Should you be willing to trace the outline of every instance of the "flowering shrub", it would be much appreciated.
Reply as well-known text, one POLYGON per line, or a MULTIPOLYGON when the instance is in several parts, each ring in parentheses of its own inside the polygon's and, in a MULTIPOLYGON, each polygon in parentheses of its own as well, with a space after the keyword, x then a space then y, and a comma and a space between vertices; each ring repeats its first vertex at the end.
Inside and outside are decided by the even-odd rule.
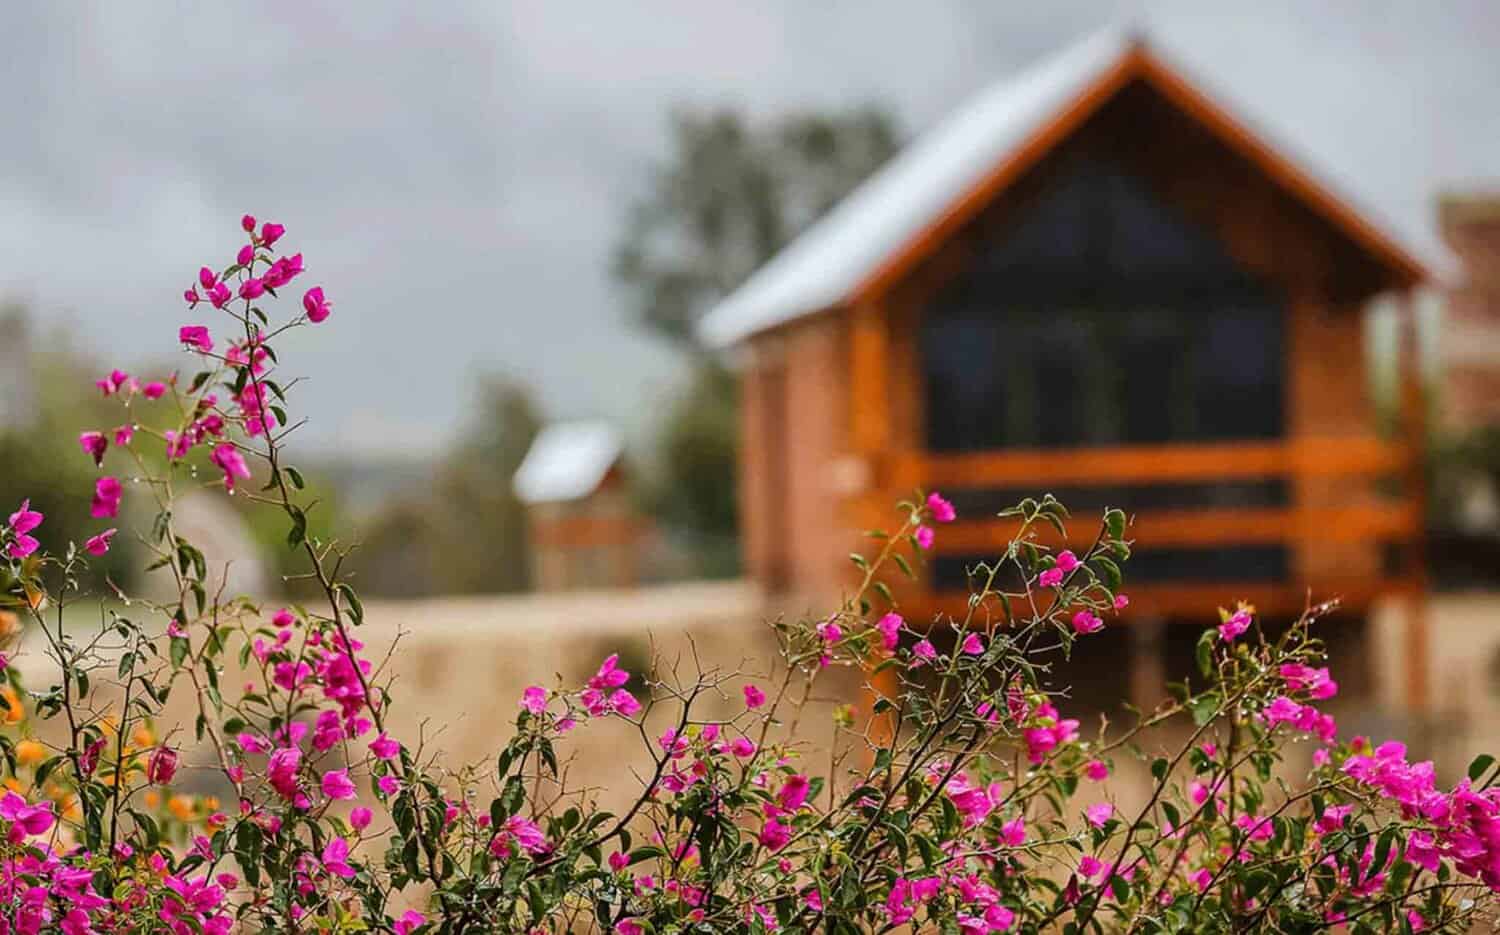
POLYGON ((1431 762, 1411 762, 1400 743, 1345 739, 1320 704, 1338 692, 1316 635, 1317 606, 1273 637, 1247 605, 1230 611, 1197 642, 1197 676, 1131 723, 1088 735, 1067 711, 1058 664, 1127 605, 1119 570, 1130 554, 1125 514, 1108 510, 1093 545, 1080 555, 1043 545, 1070 517, 1055 499, 1027 500, 1007 512, 1019 531, 993 563, 979 566, 966 615, 929 624, 902 618, 890 582, 911 571, 956 511, 936 492, 901 506, 901 526, 853 559, 862 580, 842 608, 820 619, 775 624, 780 660, 768 681, 719 670, 647 674, 642 689, 611 655, 583 686, 527 686, 516 702, 514 732, 492 763, 446 766, 391 732, 388 669, 363 655, 361 601, 342 573, 346 550, 308 537, 302 477, 282 453, 295 381, 280 376, 281 339, 329 321, 334 305, 320 286, 305 290, 290 319, 274 320, 264 307, 304 274, 302 255, 277 252, 285 229, 244 218, 245 244, 224 268, 203 267, 183 298, 196 319, 177 333, 197 372, 138 378, 116 370, 98 382, 122 407, 121 425, 89 427, 78 444, 102 473, 89 496, 101 529, 81 546, 44 552, 45 517, 22 502, 0 529, 0 592, 45 646, 57 675, 46 688, 29 687, 8 667, 1 742, 7 790, 0 799, 0 933, 303 931, 455 932, 861 932, 913 927, 974 935, 1007 931, 1462 930, 1490 911, 1500 882, 1500 798, 1492 759, 1482 756, 1455 787, 1440 787, 1431 762), (323 596, 321 607, 272 609, 220 593, 202 553, 174 529, 173 498, 203 473, 229 493, 279 511, 323 596), (165 603, 112 596, 97 627, 67 626, 66 609, 84 600, 79 573, 120 534, 108 526, 128 497, 150 503, 156 520, 138 536, 175 587, 165 603), (558 752, 600 718, 630 721, 646 742, 649 770, 618 813, 567 783, 558 752), (862 715, 838 711, 839 737, 820 772, 796 728, 822 674, 830 665, 860 667, 875 699, 862 715), (187 693, 195 708, 192 748, 154 731, 169 696, 187 693), (188 770, 217 773, 228 804, 177 789, 188 770), (1116 795, 1110 777, 1123 766, 1151 777, 1144 796, 1116 795), (706 718, 704 701, 729 697, 737 713, 706 718), (1311 749, 1311 767, 1282 759, 1296 743, 1311 749), (1156 727, 1181 739, 1156 755, 1156 727))

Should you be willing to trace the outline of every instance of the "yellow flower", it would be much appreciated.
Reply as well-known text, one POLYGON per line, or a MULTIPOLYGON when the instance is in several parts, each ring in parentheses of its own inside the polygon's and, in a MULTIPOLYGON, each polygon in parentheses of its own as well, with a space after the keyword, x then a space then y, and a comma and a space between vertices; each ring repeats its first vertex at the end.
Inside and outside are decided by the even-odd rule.
POLYGON ((17 744, 15 750, 18 761, 23 766, 34 766, 47 757, 47 749, 43 744, 33 739, 24 739, 17 744))
POLYGON ((193 814, 193 801, 191 797, 183 795, 172 795, 167 804, 168 810, 177 820, 186 821, 190 820, 193 814))
POLYGON ((139 724, 132 733, 131 738, 132 745, 138 748, 143 748, 151 746, 155 744, 155 739, 153 731, 146 724, 139 724))
POLYGON ((209 795, 204 797, 203 801, 203 805, 206 810, 211 812, 219 810, 220 802, 216 796, 209 795))

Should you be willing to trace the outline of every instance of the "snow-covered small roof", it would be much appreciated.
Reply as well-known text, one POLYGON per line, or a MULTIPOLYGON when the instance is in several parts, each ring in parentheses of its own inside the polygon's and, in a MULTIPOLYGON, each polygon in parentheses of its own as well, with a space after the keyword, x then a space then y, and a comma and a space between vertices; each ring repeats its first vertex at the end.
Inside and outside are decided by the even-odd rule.
MULTIPOLYGON (((709 347, 724 347, 802 316, 844 304, 886 263, 924 230, 947 213, 990 174, 1046 132, 1050 124, 1125 62, 1132 50, 1145 50, 1160 61, 1159 48, 1147 45, 1138 30, 1117 26, 1095 33, 1019 75, 992 86, 908 146, 717 305, 698 323, 698 338, 709 347)), ((1361 222, 1361 226, 1406 260, 1421 255, 1389 234, 1389 228, 1361 222)), ((1294 168, 1325 192, 1337 191, 1300 164, 1294 168)), ((1273 151, 1282 156, 1288 151, 1278 143, 1273 151)), ((1341 192, 1338 201, 1350 204, 1341 192)))
POLYGON ((606 423, 598 421, 576 421, 548 425, 539 432, 514 476, 513 489, 519 500, 528 504, 577 500, 594 492, 622 454, 622 444, 616 431, 606 423))

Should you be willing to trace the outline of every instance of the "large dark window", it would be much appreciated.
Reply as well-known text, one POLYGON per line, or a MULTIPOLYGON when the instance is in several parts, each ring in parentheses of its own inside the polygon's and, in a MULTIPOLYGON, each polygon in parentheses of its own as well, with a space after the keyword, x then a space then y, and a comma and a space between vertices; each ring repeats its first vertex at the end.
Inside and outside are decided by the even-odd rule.
POLYGON ((1283 404, 1283 313, 1271 294, 1229 258, 1215 237, 1180 218, 1142 183, 1117 167, 1095 158, 1075 158, 1025 211, 981 242, 969 268, 936 297, 923 319, 921 346, 924 362, 928 447, 935 451, 1269 438, 1281 435, 1283 404))

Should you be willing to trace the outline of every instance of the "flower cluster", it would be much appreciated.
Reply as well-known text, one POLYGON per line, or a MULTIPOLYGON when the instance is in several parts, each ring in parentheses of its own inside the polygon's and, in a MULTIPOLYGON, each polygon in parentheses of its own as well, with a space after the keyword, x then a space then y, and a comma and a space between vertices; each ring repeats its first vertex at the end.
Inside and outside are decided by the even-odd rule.
POLYGON ((481 765, 449 766, 392 728, 389 669, 355 633, 365 615, 337 543, 310 538, 302 475, 284 459, 292 382, 281 381, 278 351, 286 335, 330 320, 331 302, 317 285, 279 322, 266 309, 308 269, 302 254, 279 252, 286 228, 245 216, 233 263, 203 266, 183 296, 190 311, 217 316, 178 326, 177 338, 198 372, 147 379, 114 369, 96 384, 125 414, 76 438, 99 474, 89 495, 94 519, 156 515, 136 536, 171 585, 167 600, 110 603, 94 631, 64 627, 62 609, 82 599, 80 570, 110 549, 117 528, 102 528, 79 548, 43 549, 45 516, 23 501, 0 528, 0 640, 18 640, 18 613, 59 674, 34 692, 0 654, 0 933, 320 931, 563 933, 944 931, 970 935, 1028 931, 1463 930, 1493 912, 1500 883, 1500 768, 1483 756, 1456 785, 1396 742, 1343 741, 1327 704, 1339 693, 1317 634, 1316 608, 1269 638, 1251 605, 1223 611, 1197 642, 1197 675, 1155 708, 1087 732, 1066 692, 1068 653, 1125 617, 1122 568, 1132 552, 1124 513, 1111 509, 1088 540, 1068 536, 1069 513, 1050 495, 1001 512, 1015 537, 969 571, 974 588, 961 613, 930 618, 900 607, 897 574, 914 576, 958 511, 940 492, 924 491, 902 505, 898 531, 872 535, 875 555, 854 554, 849 598, 833 612, 771 625, 778 651, 767 672, 632 665, 610 654, 579 684, 525 686, 499 755, 481 765), (322 595, 318 606, 272 609, 219 592, 202 553, 173 525, 173 497, 202 471, 258 507, 279 512, 322 595), (612 728, 643 738, 638 771, 620 770, 623 806, 605 810, 597 790, 572 786, 564 758, 585 732, 612 728), (866 703, 832 708, 832 739, 813 748, 799 731, 825 696, 828 670, 861 673, 866 703), (169 696, 191 699, 193 724, 155 732, 169 696), (211 774, 218 788, 208 795, 183 788, 211 774), (1144 796, 1115 781, 1124 772, 1141 780, 1144 796))

